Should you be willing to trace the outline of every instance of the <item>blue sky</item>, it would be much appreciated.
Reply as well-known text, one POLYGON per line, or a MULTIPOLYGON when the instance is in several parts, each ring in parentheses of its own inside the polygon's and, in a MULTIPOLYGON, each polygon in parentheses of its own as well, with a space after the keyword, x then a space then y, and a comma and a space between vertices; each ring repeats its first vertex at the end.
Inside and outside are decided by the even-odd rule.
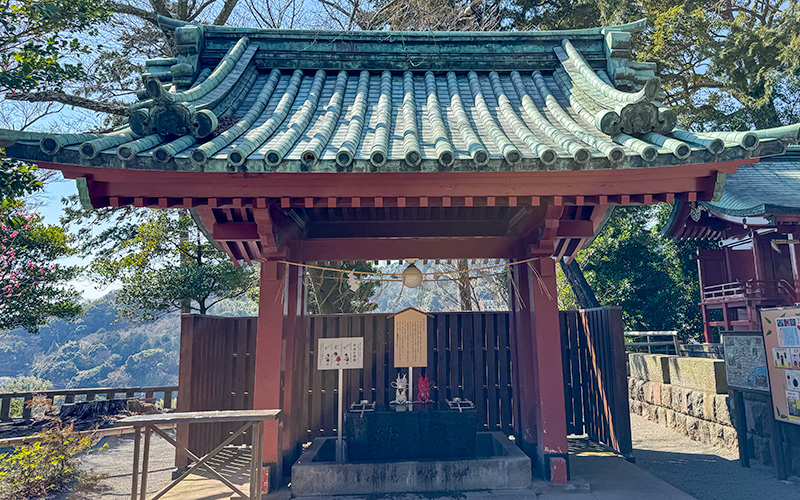
MULTIPOLYGON (((43 191, 34 198, 39 210, 47 224, 60 225, 60 218, 63 212, 62 198, 77 194, 74 180, 64 179, 59 173, 57 178, 47 183, 43 191)), ((85 278, 79 278, 70 284, 80 291, 86 300, 92 300, 100 297, 117 287, 113 285, 109 287, 98 289, 96 284, 85 278)), ((61 261, 70 265, 88 265, 91 259, 74 256, 61 261)))

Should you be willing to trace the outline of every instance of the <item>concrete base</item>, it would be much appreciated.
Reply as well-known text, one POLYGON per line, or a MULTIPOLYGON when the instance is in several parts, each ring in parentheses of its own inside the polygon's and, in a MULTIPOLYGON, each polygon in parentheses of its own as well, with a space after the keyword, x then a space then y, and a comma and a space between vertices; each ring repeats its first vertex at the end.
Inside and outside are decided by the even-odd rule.
POLYGON ((529 488, 531 484, 531 460, 501 432, 483 432, 476 435, 476 458, 366 462, 334 462, 335 438, 317 438, 293 466, 291 488, 295 497, 311 496, 382 494, 386 493, 487 490, 529 488))

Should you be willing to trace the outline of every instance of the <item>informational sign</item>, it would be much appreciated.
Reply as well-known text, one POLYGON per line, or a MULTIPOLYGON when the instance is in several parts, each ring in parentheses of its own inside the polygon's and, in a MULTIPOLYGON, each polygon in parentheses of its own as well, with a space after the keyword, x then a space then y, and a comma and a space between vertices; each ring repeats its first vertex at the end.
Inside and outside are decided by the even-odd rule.
POLYGON ((800 307, 789 307, 787 308, 763 309, 761 314, 764 345, 767 353, 769 377, 775 415, 776 420, 800 425, 800 307))
POLYGON ((427 357, 428 349, 427 327, 429 314, 423 312, 413 308, 408 308, 393 315, 394 319, 394 364, 395 368, 418 367, 427 367, 428 361, 427 357))
POLYGON ((762 332, 756 331, 752 332, 722 332, 727 382, 729 387, 734 389, 769 392, 769 385, 767 363, 762 332))
POLYGON ((363 368, 363 337, 346 337, 344 338, 320 338, 318 344, 317 369, 322 370, 353 369, 359 369, 363 368))

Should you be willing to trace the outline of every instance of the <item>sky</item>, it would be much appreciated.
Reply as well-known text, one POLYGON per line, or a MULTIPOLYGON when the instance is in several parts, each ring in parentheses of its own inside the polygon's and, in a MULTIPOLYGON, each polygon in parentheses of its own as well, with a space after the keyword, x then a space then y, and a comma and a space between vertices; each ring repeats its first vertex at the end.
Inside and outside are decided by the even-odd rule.
MULTIPOLYGON (((60 218, 63 213, 62 199, 77 193, 74 180, 63 179, 59 172, 57 178, 45 184, 43 191, 33 198, 38 206, 38 211, 43 215, 45 223, 52 225, 60 225, 60 218)), ((80 292, 85 300, 94 300, 119 287, 113 284, 107 287, 97 288, 97 284, 84 277, 71 281, 72 286, 80 292)), ((60 261, 69 265, 81 265, 85 266, 90 263, 90 259, 73 256, 60 261)))

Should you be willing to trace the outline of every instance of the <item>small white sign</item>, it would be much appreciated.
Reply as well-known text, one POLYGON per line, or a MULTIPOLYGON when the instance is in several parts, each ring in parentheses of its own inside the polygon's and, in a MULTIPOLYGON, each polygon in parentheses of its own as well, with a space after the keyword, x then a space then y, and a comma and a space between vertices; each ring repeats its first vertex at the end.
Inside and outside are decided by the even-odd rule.
POLYGON ((317 369, 322 370, 353 369, 359 369, 363 368, 363 337, 347 337, 345 338, 322 338, 318 339, 318 344, 317 369))

